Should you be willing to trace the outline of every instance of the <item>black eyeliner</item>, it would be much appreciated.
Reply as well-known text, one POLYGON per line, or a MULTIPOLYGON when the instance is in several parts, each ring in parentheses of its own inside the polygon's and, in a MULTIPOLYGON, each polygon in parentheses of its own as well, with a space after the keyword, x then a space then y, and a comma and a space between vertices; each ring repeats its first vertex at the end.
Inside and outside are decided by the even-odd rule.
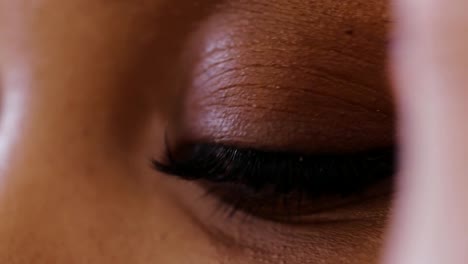
POLYGON ((394 173, 395 163, 394 148, 383 148, 365 152, 338 154, 306 154, 277 151, 268 151, 249 148, 240 148, 228 145, 209 143, 200 143, 184 147, 184 151, 174 153, 167 147, 165 161, 153 160, 155 169, 166 174, 189 180, 202 180, 213 183, 224 183, 240 185, 247 188, 253 192, 259 192, 268 188, 281 195, 296 192, 312 197, 323 195, 333 195, 337 194, 346 195, 357 193, 378 182, 383 179, 391 177, 394 173))

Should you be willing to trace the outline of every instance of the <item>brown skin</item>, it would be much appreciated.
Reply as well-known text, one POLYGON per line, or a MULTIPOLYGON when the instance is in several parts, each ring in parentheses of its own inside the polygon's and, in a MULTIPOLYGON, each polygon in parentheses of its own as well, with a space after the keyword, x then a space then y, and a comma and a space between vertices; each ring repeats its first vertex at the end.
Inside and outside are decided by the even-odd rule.
POLYGON ((154 0, 120 1, 46 0, 30 3, 2 0, 0 4, 0 77, 4 109, 1 134, 0 221, 0 263, 178 263, 375 263, 379 252, 390 198, 384 196, 323 212, 298 225, 251 218, 244 222, 240 216, 227 221, 225 215, 213 213, 216 207, 216 197, 200 198, 204 191, 197 185, 173 179, 151 169, 149 159, 162 156, 165 130, 172 131, 170 136, 184 140, 202 139, 253 147, 310 152, 355 151, 391 145, 393 138, 392 102, 385 80, 385 58, 387 18, 384 0, 333 1, 329 0, 232 0, 154 0))

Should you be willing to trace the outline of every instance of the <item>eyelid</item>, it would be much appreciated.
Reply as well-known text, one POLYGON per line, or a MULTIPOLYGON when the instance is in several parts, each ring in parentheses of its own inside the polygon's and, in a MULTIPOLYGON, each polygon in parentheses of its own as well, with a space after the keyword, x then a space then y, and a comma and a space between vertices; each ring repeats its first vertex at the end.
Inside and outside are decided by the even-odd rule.
POLYGON ((298 191, 308 196, 314 196, 332 194, 352 194, 361 190, 381 179, 392 175, 394 171, 394 153, 392 148, 388 148, 350 154, 306 154, 277 151, 269 151, 206 143, 201 143, 187 147, 183 154, 174 156, 171 151, 167 149, 167 165, 158 161, 154 161, 154 167, 159 171, 185 179, 192 180, 204 180, 217 183, 233 183, 243 185, 256 192, 268 187, 273 187, 275 192, 282 194, 298 191))

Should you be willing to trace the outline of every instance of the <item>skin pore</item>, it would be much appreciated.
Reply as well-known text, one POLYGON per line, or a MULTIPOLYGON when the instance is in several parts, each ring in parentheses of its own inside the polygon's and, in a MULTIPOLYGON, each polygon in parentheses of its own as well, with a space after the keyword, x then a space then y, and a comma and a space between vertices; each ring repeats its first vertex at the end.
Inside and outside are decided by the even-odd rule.
POLYGON ((394 134, 394 118, 392 101, 386 80, 385 55, 389 18, 385 0, 334 1, 330 0, 153 0, 121 1, 45 0, 34 2, 0 1, 0 40, 0 59, 1 117, 0 136, 2 157, 0 183, 0 263, 178 263, 293 263, 375 263, 379 255, 390 199, 384 192, 375 198, 320 212, 297 224, 280 223, 258 218, 227 217, 216 211, 217 201, 198 185, 168 177, 151 169, 151 159, 164 153, 164 137, 168 130, 171 139, 183 141, 207 140, 257 148, 307 152, 352 152, 392 146, 394 134))

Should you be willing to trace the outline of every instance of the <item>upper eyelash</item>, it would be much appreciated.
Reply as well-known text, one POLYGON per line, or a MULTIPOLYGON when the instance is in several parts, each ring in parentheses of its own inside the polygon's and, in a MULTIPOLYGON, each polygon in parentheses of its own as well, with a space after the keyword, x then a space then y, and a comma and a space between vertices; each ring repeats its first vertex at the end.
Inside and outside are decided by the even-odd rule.
POLYGON ((241 184, 255 192, 271 186, 277 194, 285 194, 296 191, 309 196, 316 196, 328 194, 338 194, 345 195, 355 193, 383 178, 393 175, 394 171, 394 152, 392 148, 349 154, 307 154, 292 153, 277 151, 266 151, 247 148, 240 148, 220 144, 203 143, 192 145, 183 157, 175 157, 169 149, 167 149, 166 163, 155 160, 153 164, 158 171, 190 180, 206 180, 210 182, 241 184))

